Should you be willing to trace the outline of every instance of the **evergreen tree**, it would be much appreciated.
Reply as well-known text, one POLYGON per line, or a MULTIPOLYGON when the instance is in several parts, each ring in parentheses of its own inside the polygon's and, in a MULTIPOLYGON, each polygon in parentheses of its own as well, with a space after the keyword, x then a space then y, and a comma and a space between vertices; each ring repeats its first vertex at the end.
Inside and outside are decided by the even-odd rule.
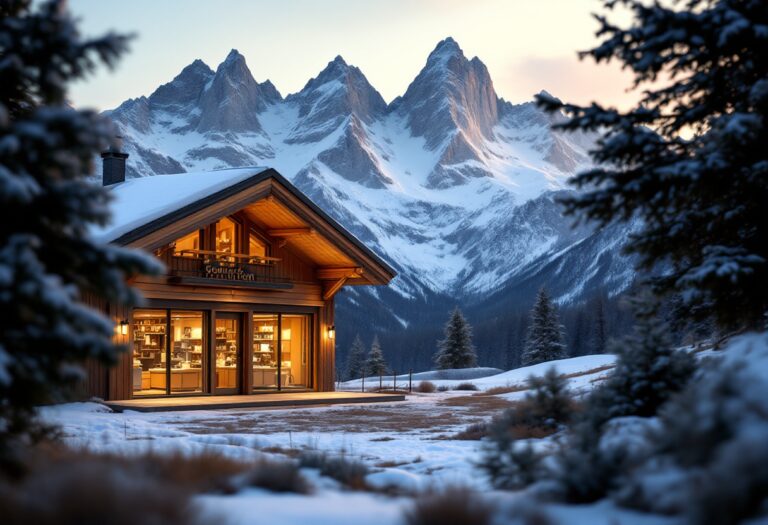
POLYGON ((655 415, 661 405, 667 401, 673 394, 683 389, 692 375, 695 363, 693 357, 685 351, 675 350, 669 339, 669 328, 658 315, 658 305, 651 297, 644 296, 633 300, 636 322, 633 334, 609 345, 610 352, 618 355, 616 367, 612 375, 600 388, 595 391, 590 402, 601 415, 600 418, 607 420, 615 417, 630 416, 650 417, 655 415))
POLYGON ((363 375, 365 364, 365 347, 358 333, 355 337, 349 351, 347 358, 345 374, 347 380, 358 378, 363 375))
POLYGON ((388 369, 379 341, 377 334, 373 340, 368 356, 365 363, 365 368, 367 371, 368 376, 379 376, 387 373, 388 369))
POLYGON ((626 244, 626 250, 639 256, 640 267, 654 277, 648 278, 659 295, 679 294, 687 307, 680 310, 690 320, 714 317, 721 326, 762 328, 768 305, 768 226, 764 208, 768 198, 768 75, 768 4, 763 0, 698 0, 653 4, 640 0, 603 0, 609 10, 620 4, 635 12, 630 28, 613 24, 605 16, 599 16, 601 44, 583 54, 599 63, 615 60, 634 74, 634 88, 644 87, 635 106, 624 111, 594 103, 588 107, 565 104, 546 94, 538 95, 538 102, 548 110, 564 112, 569 118, 555 125, 556 129, 603 133, 592 155, 597 167, 576 176, 572 182, 583 191, 564 200, 566 212, 605 225, 614 221, 634 221, 640 228, 626 244), (662 77, 670 82, 655 82, 662 77))
POLYGON ((555 305, 548 296, 546 290, 542 287, 538 293, 534 306, 531 312, 531 320, 521 361, 523 366, 528 366, 548 361, 565 358, 567 354, 563 336, 563 328, 559 321, 555 305))
POLYGON ((126 37, 111 34, 95 39, 82 39, 62 0, 40 3, 33 12, 30 0, 0 0, 0 202, 5 220, 0 223, 0 469, 18 468, 21 452, 47 429, 35 419, 35 406, 61 398, 84 374, 82 364, 87 358, 114 364, 121 349, 113 343, 114 322, 82 302, 84 293, 119 304, 133 304, 139 297, 126 283, 127 278, 138 273, 159 271, 159 264, 144 254, 95 242, 88 233, 90 227, 107 223, 109 216, 109 192, 85 179, 92 171, 94 158, 107 147, 112 131, 107 121, 93 111, 75 110, 67 102, 67 83, 85 78, 100 62, 112 66, 126 48, 126 37))
POLYGON ((434 360, 439 370, 477 367, 477 357, 472 342, 472 331, 471 327, 457 306, 452 313, 451 316, 444 329, 445 338, 438 343, 438 350, 434 356, 434 360))

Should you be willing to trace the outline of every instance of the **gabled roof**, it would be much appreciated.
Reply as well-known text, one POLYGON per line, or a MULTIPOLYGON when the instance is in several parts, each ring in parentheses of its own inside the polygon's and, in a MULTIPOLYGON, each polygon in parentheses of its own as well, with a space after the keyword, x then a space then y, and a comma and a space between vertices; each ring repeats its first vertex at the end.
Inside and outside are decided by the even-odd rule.
POLYGON ((113 198, 112 209, 112 219, 109 225, 91 229, 91 235, 97 240, 122 245, 140 245, 142 240, 151 237, 157 232, 181 220, 212 208, 241 194, 247 194, 257 186, 270 185, 267 194, 253 200, 292 198, 300 203, 302 209, 293 212, 303 212, 307 221, 334 235, 327 235, 326 242, 336 245, 349 243, 362 256, 381 278, 373 280, 378 283, 387 282, 396 276, 396 271, 352 234, 317 206, 305 195, 275 170, 267 167, 249 167, 217 170, 206 172, 159 175, 132 179, 110 186, 109 191, 113 198))

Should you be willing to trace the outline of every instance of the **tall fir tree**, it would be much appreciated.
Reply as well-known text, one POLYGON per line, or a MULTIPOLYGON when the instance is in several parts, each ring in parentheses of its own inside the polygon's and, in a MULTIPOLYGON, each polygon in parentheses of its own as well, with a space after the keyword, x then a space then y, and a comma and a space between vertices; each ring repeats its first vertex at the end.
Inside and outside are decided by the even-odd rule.
POLYGON ((567 357, 563 333, 563 327, 560 323, 555 306, 543 286, 539 291, 531 313, 530 325, 526 340, 526 344, 521 359, 521 365, 527 366, 567 357))
POLYGON ((458 307, 453 310, 450 318, 446 324, 444 330, 444 339, 438 343, 438 350, 435 354, 434 361, 439 370, 451 369, 470 368, 477 366, 477 356, 472 341, 472 328, 466 320, 458 307))
POLYGON ((368 356, 365 362, 365 368, 369 376, 376 376, 386 374, 388 369, 378 337, 379 336, 375 335, 368 356))
POLYGON ((347 380, 350 380, 358 378, 362 376, 364 371, 366 356, 365 357, 366 352, 364 344, 357 333, 348 353, 345 370, 345 376, 347 380))
POLYGON ((715 319, 722 328, 763 328, 768 307, 768 226, 764 208, 768 198, 768 75, 768 4, 763 0, 691 0, 684 2, 650 3, 640 0, 603 0, 609 11, 620 5, 634 12, 632 24, 625 28, 598 15, 600 45, 582 54, 598 62, 616 61, 633 73, 639 101, 626 111, 595 104, 585 107, 564 103, 546 94, 537 95, 538 103, 550 111, 564 112, 568 118, 556 125, 555 129, 602 133, 592 156, 597 167, 577 175, 572 182, 583 191, 564 200, 566 212, 603 225, 616 221, 632 221, 639 227, 626 244, 626 250, 636 255, 657 295, 679 294, 686 307, 678 311, 687 319, 715 319))
POLYGON ((83 361, 91 359, 110 364, 116 362, 120 348, 113 343, 114 322, 83 303, 85 293, 116 304, 135 304, 139 297, 125 282, 136 273, 159 273, 159 264, 145 254, 95 242, 89 234, 89 227, 105 224, 109 218, 109 194, 103 187, 85 180, 93 170, 93 159, 106 148, 113 131, 108 122, 93 111, 75 110, 68 104, 67 84, 87 77, 99 64, 113 65, 126 48, 127 38, 112 34, 93 39, 82 39, 63 1, 39 2, 33 10, 30 0, 0 0, 0 193, 0 203, 6 220, 0 222, 0 468, 18 468, 22 450, 47 430, 36 418, 36 406, 62 398, 72 386, 84 377, 83 361))

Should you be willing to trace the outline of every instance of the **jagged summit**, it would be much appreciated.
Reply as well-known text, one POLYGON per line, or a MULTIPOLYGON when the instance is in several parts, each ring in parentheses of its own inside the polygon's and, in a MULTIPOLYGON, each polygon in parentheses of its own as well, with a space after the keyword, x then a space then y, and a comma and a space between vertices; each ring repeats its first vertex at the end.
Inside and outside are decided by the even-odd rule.
POLYGON ((359 68, 348 64, 339 54, 315 77, 309 80, 301 91, 286 97, 286 101, 298 106, 300 120, 287 141, 294 143, 304 143, 318 140, 332 133, 351 116, 368 124, 385 115, 387 107, 379 92, 372 86, 359 68))
POLYGON ((434 49, 429 55, 427 59, 427 65, 431 64, 444 63, 453 58, 465 58, 463 51, 457 42, 450 36, 438 43, 434 49))

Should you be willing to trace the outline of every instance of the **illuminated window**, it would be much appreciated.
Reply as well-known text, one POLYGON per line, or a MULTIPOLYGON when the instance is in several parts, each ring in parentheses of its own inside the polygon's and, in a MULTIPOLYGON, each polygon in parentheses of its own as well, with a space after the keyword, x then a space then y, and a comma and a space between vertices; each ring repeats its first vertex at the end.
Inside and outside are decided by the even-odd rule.
POLYGON ((174 252, 178 255, 190 257, 195 257, 198 250, 200 250, 200 231, 195 231, 175 241, 174 246, 174 252))
POLYGON ((267 247, 266 243, 261 240, 257 235, 252 232, 249 235, 249 248, 248 255, 258 258, 262 258, 267 256, 267 247))
POLYGON ((216 223, 216 244, 215 251, 220 254, 225 253, 236 254, 237 250, 238 225, 232 220, 228 218, 223 218, 216 223))

